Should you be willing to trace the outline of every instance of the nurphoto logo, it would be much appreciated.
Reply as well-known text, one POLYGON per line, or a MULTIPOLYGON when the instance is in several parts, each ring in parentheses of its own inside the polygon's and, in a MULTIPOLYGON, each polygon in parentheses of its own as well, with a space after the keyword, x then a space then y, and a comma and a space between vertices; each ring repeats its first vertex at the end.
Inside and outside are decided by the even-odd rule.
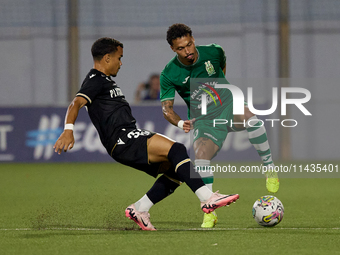
MULTIPOLYGON (((222 106, 222 102, 220 97, 216 90, 217 89, 229 89, 233 97, 233 115, 244 115, 244 106, 245 98, 243 93, 241 89, 235 85, 229 84, 219 84, 216 82, 214 82, 214 89, 212 86, 205 83, 199 82, 199 83, 207 88, 200 88, 207 93, 202 93, 201 98, 201 115, 208 115, 207 105, 212 101, 207 100, 207 94, 211 97, 217 107, 217 103, 215 97, 219 100, 222 106), (210 89, 216 96, 214 97, 208 89, 210 89)), ((280 91, 281 101, 281 116, 287 116, 287 105, 295 105, 304 115, 308 116, 312 115, 308 110, 303 104, 307 103, 311 99, 311 95, 310 91, 304 88, 294 87, 282 87, 280 91), (292 99, 287 97, 288 94, 294 94, 303 94, 303 98, 296 98, 292 99)), ((272 91, 272 104, 270 108, 266 110, 260 110, 255 108, 253 102, 253 88, 249 87, 247 89, 248 94, 247 101, 247 105, 250 111, 254 114, 264 116, 269 115, 273 113, 277 110, 278 104, 278 88, 273 86, 272 91)), ((294 127, 298 124, 297 120, 293 119, 265 119, 265 121, 271 122, 272 128, 274 125, 274 123, 280 121, 282 126, 287 127, 294 127)), ((213 119, 213 126, 219 125, 226 124, 230 121, 231 127, 234 124, 243 124, 244 128, 246 125, 246 121, 240 122, 232 122, 232 120, 222 119, 213 119)), ((263 126, 264 121, 260 120, 263 126)), ((248 125, 252 126, 250 122, 248 125)))

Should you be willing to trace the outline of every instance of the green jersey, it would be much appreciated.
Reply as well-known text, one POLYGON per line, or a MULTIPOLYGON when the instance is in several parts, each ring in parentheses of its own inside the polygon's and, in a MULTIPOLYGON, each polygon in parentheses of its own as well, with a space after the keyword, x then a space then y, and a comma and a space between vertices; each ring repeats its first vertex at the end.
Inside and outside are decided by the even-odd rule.
POLYGON ((188 107, 188 119, 202 117, 201 110, 202 106, 201 102, 203 93, 207 95, 207 112, 209 112, 209 116, 217 115, 224 109, 220 106, 225 102, 232 103, 232 97, 231 92, 227 89, 214 89, 214 85, 217 83, 222 84, 229 84, 224 75, 223 70, 226 64, 226 57, 223 49, 219 45, 213 44, 202 46, 196 46, 198 57, 196 62, 191 65, 185 65, 181 63, 177 56, 170 60, 162 72, 160 78, 161 91, 160 96, 161 101, 172 100, 175 98, 175 90, 183 99, 188 107))

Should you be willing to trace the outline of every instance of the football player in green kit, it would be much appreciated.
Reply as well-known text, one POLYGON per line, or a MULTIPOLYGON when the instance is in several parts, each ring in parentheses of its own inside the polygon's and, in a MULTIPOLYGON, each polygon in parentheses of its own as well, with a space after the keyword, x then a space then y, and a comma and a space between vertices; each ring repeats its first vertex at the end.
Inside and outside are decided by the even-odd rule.
MULTIPOLYGON (((170 26, 167 32, 167 40, 172 50, 176 53, 175 57, 171 59, 162 72, 160 77, 162 110, 166 120, 187 132, 194 128, 194 134, 193 147, 195 154, 195 165, 196 169, 205 170, 200 172, 201 177, 207 186, 212 190, 213 178, 213 174, 210 170, 210 161, 218 152, 221 148, 227 136, 228 132, 234 131, 247 130, 250 142, 252 143, 262 160, 264 165, 270 169, 274 166, 265 128, 261 122, 255 115, 251 113, 245 104, 243 115, 233 115, 233 98, 229 89, 214 89, 209 81, 214 80, 223 80, 223 84, 229 84, 225 77, 226 69, 226 57, 224 51, 219 45, 213 44, 201 46, 196 46, 190 27, 180 23, 170 26), (188 120, 183 120, 173 109, 175 94, 176 90, 188 106, 188 120), (204 93, 211 95, 216 94, 215 98, 207 102, 207 108, 209 113, 210 121, 201 114, 201 100, 204 93), (223 119, 228 120, 228 125, 217 125, 212 129, 212 115, 214 119, 223 119), (203 80, 195 90, 190 85, 190 79, 203 80)), ((279 188, 279 180, 276 172, 272 170, 267 172, 266 177, 266 187, 269 192, 276 193, 279 188)), ((201 227, 210 228, 215 226, 217 221, 217 215, 213 213, 205 214, 201 227)))

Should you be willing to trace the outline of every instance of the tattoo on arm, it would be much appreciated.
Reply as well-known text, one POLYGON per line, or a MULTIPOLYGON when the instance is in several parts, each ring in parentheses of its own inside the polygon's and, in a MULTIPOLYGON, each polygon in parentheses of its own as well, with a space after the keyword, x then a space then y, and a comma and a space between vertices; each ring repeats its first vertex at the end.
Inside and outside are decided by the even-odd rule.
POLYGON ((178 121, 181 120, 181 119, 177 113, 175 111, 174 113, 173 106, 174 100, 167 100, 162 102, 162 110, 164 118, 174 125, 177 126, 178 121))

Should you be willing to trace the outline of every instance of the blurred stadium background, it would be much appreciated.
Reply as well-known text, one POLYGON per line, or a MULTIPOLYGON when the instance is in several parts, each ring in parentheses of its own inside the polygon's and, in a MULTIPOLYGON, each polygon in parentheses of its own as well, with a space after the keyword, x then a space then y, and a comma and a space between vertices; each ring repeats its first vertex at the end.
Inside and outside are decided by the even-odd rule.
MULTIPOLYGON (((230 82, 242 88, 245 94, 247 87, 253 87, 255 104, 271 105, 271 87, 279 87, 279 0, 217 0, 213 1, 119 0, 114 1, 106 0, 0 0, 0 132, 0 161, 79 161, 85 160, 84 154, 56 160, 51 148, 62 128, 65 111, 72 97, 72 79, 80 86, 82 80, 92 66, 90 47, 95 39, 105 36, 113 37, 124 43, 123 66, 116 80, 121 87, 128 101, 133 102, 134 91, 139 83, 146 80, 151 73, 160 72, 174 55, 165 39, 167 28, 174 23, 184 23, 191 26, 197 44, 217 43, 223 47, 227 56, 227 77, 230 82)), ((337 130, 339 126, 340 92, 339 80, 340 76, 340 0, 295 0, 289 2, 289 58, 288 69, 289 85, 293 87, 303 87, 311 91, 312 99, 306 106, 313 116, 304 116, 296 107, 292 107, 289 118, 298 120, 298 126, 290 129, 289 140, 290 160, 335 160, 339 158, 340 144, 337 130)), ((188 138, 165 121, 161 115, 160 102, 144 110, 139 110, 142 106, 132 108, 141 127, 161 132, 189 146, 188 138), (157 117, 150 120, 152 114, 157 117)), ((86 116, 78 124, 79 131, 78 144, 72 156, 85 149, 94 160, 111 160, 100 147, 93 149, 94 133, 86 116), (104 155, 105 159, 99 157, 94 152, 104 155)), ((255 154, 238 154, 243 150, 255 151, 249 145, 239 146, 242 136, 237 139, 231 135, 234 142, 226 142, 226 154, 239 156, 240 160, 257 159, 255 154)), ((280 138, 282 130, 278 127, 267 127, 276 160, 280 157, 280 138)), ((185 118, 185 106, 178 109, 185 118)), ((175 104, 183 104, 179 97, 175 104)), ((270 118, 280 118, 274 115, 270 118)))

